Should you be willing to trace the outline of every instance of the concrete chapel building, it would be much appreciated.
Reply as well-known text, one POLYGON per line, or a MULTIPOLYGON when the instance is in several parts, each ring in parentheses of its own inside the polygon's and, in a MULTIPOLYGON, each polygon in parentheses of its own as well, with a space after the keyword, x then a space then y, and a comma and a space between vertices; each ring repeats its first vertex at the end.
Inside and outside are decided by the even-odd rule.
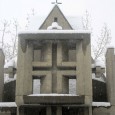
POLYGON ((1 93, 0 101, 0 115, 62 115, 115 115, 115 78, 114 67, 115 63, 114 56, 114 49, 110 47, 107 51, 106 56, 106 78, 105 75, 105 68, 98 62, 94 62, 91 56, 91 33, 87 30, 83 30, 82 21, 76 20, 76 24, 64 15, 56 3, 53 8, 49 14, 45 19, 40 25, 34 22, 36 27, 37 27, 36 31, 28 31, 19 33, 18 48, 18 54, 17 67, 14 67, 14 65, 3 68, 4 62, 4 56, 2 50, 0 50, 0 62, 1 66, 0 71, 1 75, 0 82, 0 95, 1 93), (9 74, 10 77, 14 77, 14 74, 17 74, 16 79, 13 80, 4 84, 3 83, 3 74, 5 73, 9 74), (2 72, 4 68, 4 73, 2 72))

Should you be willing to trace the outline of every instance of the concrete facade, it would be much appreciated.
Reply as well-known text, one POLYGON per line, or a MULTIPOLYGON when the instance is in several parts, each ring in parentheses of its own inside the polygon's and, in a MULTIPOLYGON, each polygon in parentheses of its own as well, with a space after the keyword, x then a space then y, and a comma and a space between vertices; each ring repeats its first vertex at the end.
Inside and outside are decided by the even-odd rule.
POLYGON ((4 65, 5 57, 3 52, 1 48, 0 51, 0 102, 3 101, 3 97, 4 83, 4 65))
POLYGON ((58 6, 59 5, 55 5, 53 9, 51 11, 48 16, 40 27, 39 29, 42 30, 40 29, 46 30, 48 26, 50 26, 52 23, 53 21, 54 23, 55 19, 56 17, 56 22, 57 21, 60 26, 61 24, 61 27, 65 30, 72 30, 72 27, 71 26, 63 14, 58 6))
MULTIPOLYGON (((66 33, 65 34, 66 31, 55 30, 55 33, 52 33, 53 29, 48 33, 47 34, 47 30, 41 31, 43 30, 39 30, 38 33, 34 34, 33 33, 19 34, 19 48, 18 67, 17 73, 16 92, 16 102, 18 106, 22 106, 25 104, 35 104, 35 102, 39 105, 40 103, 39 99, 35 98, 36 102, 32 101, 29 100, 33 100, 33 96, 28 98, 29 99, 24 98, 24 95, 27 96, 33 93, 32 89, 33 85, 32 83, 33 79, 40 79, 41 86, 40 87, 40 94, 51 94, 56 93, 60 98, 58 98, 56 97, 58 96, 52 96, 55 98, 52 100, 57 100, 56 104, 57 103, 60 106, 55 108, 56 114, 57 115, 63 114, 62 113, 62 105, 69 104, 69 103, 78 104, 77 99, 78 98, 82 96, 84 96, 83 103, 84 105, 88 105, 87 110, 87 115, 92 115, 92 107, 91 109, 92 101, 92 90, 91 65, 91 59, 90 38, 90 34, 88 33, 79 33, 72 30, 71 30, 66 33), (69 79, 76 79, 76 102, 72 100, 72 95, 69 95, 69 79), (76 54, 74 58, 74 60, 69 60, 69 57, 71 57, 69 53, 70 50, 75 50, 76 54), (39 57, 41 57, 40 60, 34 60, 37 50, 41 50, 40 53, 39 57), (61 97, 60 93, 61 94, 68 94, 67 97, 70 101, 64 101, 65 97, 61 97), (23 46, 22 42, 24 41, 25 45, 23 46), (63 99, 63 101, 58 101, 61 99, 63 99), (87 65, 88 66, 90 67, 86 69, 87 65), (55 41, 53 37, 53 36, 55 36, 55 41), (24 48, 25 46, 25 50, 22 49, 24 48), (28 37, 31 36, 31 38, 28 37), (86 79, 85 81, 83 80, 86 79)), ((54 103, 54 101, 50 101, 50 107, 49 107, 52 111, 52 106, 54 103)), ((44 97, 44 101, 41 103, 46 103, 47 97, 44 97)), ((48 113, 51 111, 48 109, 46 109, 46 113, 48 113)), ((20 110, 19 113, 20 115, 20 110)))
POLYGON ((107 88, 108 100, 111 104, 111 106, 112 106, 110 111, 110 115, 113 115, 115 112, 115 70, 114 72, 115 66, 115 61, 114 48, 109 48, 108 50, 107 48, 106 57, 106 67, 107 71, 106 69, 107 79, 107 88))
POLYGON ((100 66, 91 67, 92 63, 94 64, 91 55, 91 43, 90 32, 86 31, 73 30, 72 26, 69 23, 57 5, 55 5, 51 12, 50 12, 48 16, 41 25, 38 31, 34 32, 25 32, 19 33, 18 38, 18 54, 17 69, 12 66, 4 69, 4 56, 2 50, 0 50, 0 75, 1 73, 0 82, 0 101, 2 101, 3 87, 4 86, 3 81, 3 73, 9 74, 9 78, 13 78, 15 73, 17 74, 16 82, 15 81, 5 84, 4 101, 10 101, 15 99, 16 106, 8 107, 0 107, 0 115, 52 115, 110 115, 114 115, 115 111, 115 71, 114 73, 115 65, 115 57, 113 48, 108 49, 106 55, 106 72, 107 78, 104 78, 103 82, 92 80, 92 73, 98 79, 103 76, 105 72, 105 68, 100 66), (40 84, 39 89, 39 93, 35 94, 33 89, 34 85, 34 80, 39 80, 40 84), (69 85, 70 80, 74 80, 75 84, 74 90, 76 90, 75 94, 71 94, 70 87, 70 83, 69 85), (52 25, 53 21, 56 25, 51 30, 47 30, 48 27, 52 25), (97 101, 96 102, 101 105, 93 105, 93 101, 97 101), (57 25, 61 26, 63 30, 58 30, 57 25), (107 104, 100 104, 103 100, 107 104), (16 93, 14 98, 11 92, 16 93), (9 90, 12 86, 13 90, 9 90), (110 105, 106 106, 110 101, 110 105), (15 90, 15 83, 17 88, 15 90), (9 97, 13 99, 8 100, 9 97))

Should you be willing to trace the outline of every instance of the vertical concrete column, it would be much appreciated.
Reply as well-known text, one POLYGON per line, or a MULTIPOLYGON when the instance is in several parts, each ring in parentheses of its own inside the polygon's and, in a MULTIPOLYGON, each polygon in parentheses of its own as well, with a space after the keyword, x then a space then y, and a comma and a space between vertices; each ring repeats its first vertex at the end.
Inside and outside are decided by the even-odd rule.
POLYGON ((25 69, 24 73, 25 71, 24 76, 24 82, 23 80, 24 84, 24 95, 27 95, 32 93, 32 86, 33 88, 32 83, 33 85, 32 81, 33 83, 32 74, 32 68, 33 54, 33 44, 30 42, 28 42, 27 49, 25 53, 25 58, 24 62, 25 64, 25 68, 23 69, 25 69))
POLYGON ((24 115, 24 108, 17 107, 17 115, 24 115))
POLYGON ((90 38, 85 38, 83 41, 83 47, 84 61, 83 71, 84 75, 85 91, 84 89, 85 93, 85 104, 93 105, 92 104, 92 82, 91 67, 91 49, 90 38))
POLYGON ((46 107, 46 115, 52 115, 52 111, 50 106, 48 107, 46 107))
POLYGON ((62 107, 57 107, 56 115, 62 115, 62 107))
POLYGON ((63 94, 69 94, 69 78, 65 76, 62 76, 62 90, 63 94))
POLYGON ((48 72, 46 76, 42 76, 41 79, 41 84, 40 93, 46 93, 44 94, 48 93, 52 93, 52 76, 50 72, 48 72))
POLYGON ((41 58, 44 58, 40 60, 42 60, 42 61, 50 63, 52 62, 52 42, 48 42, 45 44, 43 44, 41 52, 41 58))
POLYGON ((62 61, 62 43, 60 42, 58 42, 57 47, 57 65, 61 65, 62 61))
POLYGON ((115 113, 115 105, 112 105, 110 109, 110 115, 114 115, 115 113))
POLYGON ((92 107, 91 106, 89 107, 84 108, 84 115, 92 115, 92 107))
POLYGON ((63 84, 62 80, 63 82, 62 77, 63 77, 61 73, 59 72, 57 72, 57 77, 58 75, 57 80, 57 93, 61 94, 62 92, 63 94, 63 84))
POLYGON ((107 48, 106 57, 106 74, 107 78, 106 76, 107 80, 107 87, 108 101, 112 104, 110 105, 115 105, 115 61, 114 48, 109 48, 108 50, 107 48))
POLYGON ((57 44, 56 43, 52 43, 52 93, 57 93, 57 44))
MULTIPOLYGON (((41 92, 39 93, 52 93, 52 76, 50 71, 48 71, 50 70, 46 71, 46 75, 43 77, 42 75, 41 80, 41 91, 40 89, 41 92)), ((44 59, 43 62, 46 62, 48 66, 49 64, 51 67, 52 63, 52 42, 48 42, 44 45, 46 46, 43 46, 43 47, 41 55, 43 58, 44 59)))
POLYGON ((102 70, 100 66, 97 66, 96 69, 96 77, 99 78, 101 76, 102 72, 102 70))
POLYGON ((16 101, 17 105, 24 103, 23 102, 23 97, 22 97, 24 93, 24 77, 25 65, 24 61, 25 57, 25 52, 22 51, 21 43, 20 42, 20 37, 18 40, 18 53, 17 68, 17 76, 16 80, 17 78, 16 83, 16 101))
POLYGON ((67 42, 63 42, 65 43, 62 43, 62 61, 67 62, 69 60, 69 56, 68 52, 69 54, 68 49, 67 42))
POLYGON ((82 41, 77 41, 76 46, 76 74, 77 78, 76 81, 77 79, 76 84, 76 91, 77 95, 84 95, 84 86, 85 88, 84 83, 84 76, 83 72, 84 72, 83 68, 84 66, 83 55, 83 51, 82 46, 83 48, 82 44, 83 46, 82 41))
POLYGON ((1 48, 0 51, 0 103, 2 100, 3 95, 4 83, 4 65, 5 57, 3 52, 1 48))
POLYGON ((69 92, 69 78, 65 76, 63 76, 63 75, 59 70, 57 73, 58 78, 57 76, 57 93, 60 94, 68 94, 69 92))

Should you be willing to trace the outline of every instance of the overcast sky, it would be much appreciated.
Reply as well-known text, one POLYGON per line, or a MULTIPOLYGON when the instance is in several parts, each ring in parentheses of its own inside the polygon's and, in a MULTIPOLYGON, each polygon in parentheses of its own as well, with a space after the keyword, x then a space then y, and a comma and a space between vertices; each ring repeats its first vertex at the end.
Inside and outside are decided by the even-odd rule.
MULTIPOLYGON (((59 2, 63 2, 61 3, 63 4, 59 5, 63 13, 68 16, 68 15, 72 16, 83 15, 85 12, 87 10, 91 16, 92 20, 92 26, 94 31, 94 33, 96 37, 105 22, 111 30, 112 38, 112 42, 111 44, 115 46, 115 39, 114 41, 115 35, 115 0, 58 0, 59 2)), ((55 0, 0 0, 0 20, 4 19, 9 20, 14 18, 17 19, 22 23, 25 18, 27 15, 28 12, 29 14, 34 7, 36 14, 41 15, 47 15, 52 8, 54 6, 50 3, 53 2, 55 2, 55 0)))

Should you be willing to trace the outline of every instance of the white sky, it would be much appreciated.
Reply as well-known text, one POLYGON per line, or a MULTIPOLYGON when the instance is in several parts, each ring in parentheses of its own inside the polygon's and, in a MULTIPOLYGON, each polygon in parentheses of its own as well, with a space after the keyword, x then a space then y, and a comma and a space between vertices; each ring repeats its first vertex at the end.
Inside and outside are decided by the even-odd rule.
MULTIPOLYGON (((65 15, 71 15, 73 16, 82 15, 85 13, 86 9, 90 14, 92 18, 92 26, 95 33, 95 37, 98 32, 99 32, 105 22, 111 30, 112 38, 112 42, 111 44, 115 46, 115 39, 114 41, 115 35, 115 15, 115 0, 59 0, 57 1, 62 2, 62 5, 59 5, 62 11, 65 15)), ((37 14, 40 15, 46 15, 48 14, 50 10, 50 9, 54 6, 50 3, 56 1, 54 0, 0 0, 0 20, 4 19, 9 20, 14 18, 17 19, 22 22, 26 17, 28 12, 29 14, 33 8, 34 8, 37 14)))

